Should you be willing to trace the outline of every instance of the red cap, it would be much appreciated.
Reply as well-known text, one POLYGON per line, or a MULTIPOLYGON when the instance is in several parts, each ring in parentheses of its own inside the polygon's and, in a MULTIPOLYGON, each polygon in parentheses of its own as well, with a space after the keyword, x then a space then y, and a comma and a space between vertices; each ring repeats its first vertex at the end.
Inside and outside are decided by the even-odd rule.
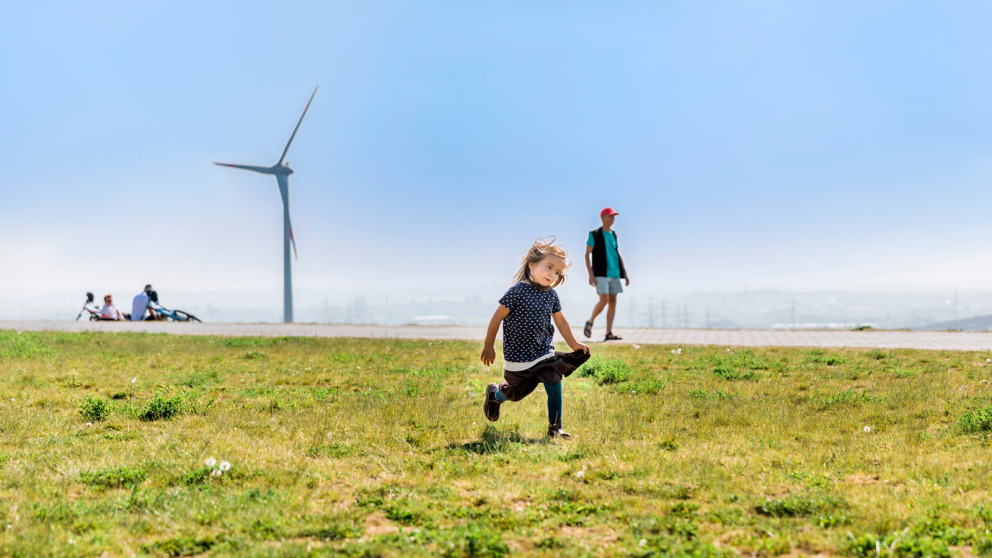
POLYGON ((609 215, 616 215, 620 214, 611 207, 606 207, 601 211, 600 215, 601 217, 609 215))

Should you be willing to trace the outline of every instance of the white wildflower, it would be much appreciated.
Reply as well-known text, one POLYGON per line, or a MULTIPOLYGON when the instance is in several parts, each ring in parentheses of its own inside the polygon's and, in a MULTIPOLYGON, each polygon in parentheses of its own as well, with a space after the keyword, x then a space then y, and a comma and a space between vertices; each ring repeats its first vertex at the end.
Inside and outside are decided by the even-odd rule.
POLYGON ((205 462, 206 466, 211 467, 211 468, 215 466, 216 462, 215 458, 211 457, 205 460, 205 462))
POLYGON ((131 382, 132 384, 136 383, 137 379, 135 376, 134 378, 132 378, 131 382))
POLYGON ((88 427, 92 427, 92 422, 87 422, 86 425, 88 427))
POLYGON ((231 464, 227 461, 221 461, 218 466, 219 471, 227 471, 231 468, 231 464))
POLYGON ((647 543, 646 539, 641 539, 638 544, 639 547, 646 547, 647 543))
POLYGON ((580 470, 575 474, 576 478, 581 479, 583 479, 585 475, 585 471, 584 470, 580 470))
POLYGON ((867 433, 871 431, 871 427, 869 426, 865 426, 863 430, 867 433))
POLYGON ((632 347, 636 349, 638 349, 641 347, 637 344, 632 344, 632 347))
POLYGON ((222 475, 222 471, 219 469, 215 469, 211 471, 211 476, 214 477, 219 477, 222 475))

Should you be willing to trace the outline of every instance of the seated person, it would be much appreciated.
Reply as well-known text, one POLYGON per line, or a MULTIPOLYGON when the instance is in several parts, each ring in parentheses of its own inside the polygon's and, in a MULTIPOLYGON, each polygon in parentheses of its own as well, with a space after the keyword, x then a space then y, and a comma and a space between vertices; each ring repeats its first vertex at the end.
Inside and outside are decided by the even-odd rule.
POLYGON ((152 289, 152 285, 147 284, 143 291, 134 297, 132 306, 132 310, 130 319, 133 321, 150 320, 155 320, 157 315, 156 311, 150 305, 150 299, 148 294, 152 289), (146 313, 148 314, 146 318, 146 313))
POLYGON ((116 320, 114 321, 124 320, 123 314, 114 306, 111 293, 104 296, 104 305, 102 308, 100 318, 102 320, 116 320))

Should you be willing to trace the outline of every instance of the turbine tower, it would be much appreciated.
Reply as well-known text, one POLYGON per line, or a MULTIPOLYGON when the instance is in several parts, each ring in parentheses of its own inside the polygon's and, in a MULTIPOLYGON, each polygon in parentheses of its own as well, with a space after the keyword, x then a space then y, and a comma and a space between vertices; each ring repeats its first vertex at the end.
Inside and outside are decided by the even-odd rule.
POLYGON ((296 254, 295 240, 292 230, 289 205, 289 177, 294 171, 285 159, 291 144, 314 97, 319 86, 316 86, 283 151, 281 156, 276 164, 270 167, 265 167, 224 163, 213 163, 217 165, 247 170, 276 176, 283 204, 284 236, 284 322, 288 323, 293 322, 293 310, 290 247, 291 243, 293 252, 295 258, 296 254))

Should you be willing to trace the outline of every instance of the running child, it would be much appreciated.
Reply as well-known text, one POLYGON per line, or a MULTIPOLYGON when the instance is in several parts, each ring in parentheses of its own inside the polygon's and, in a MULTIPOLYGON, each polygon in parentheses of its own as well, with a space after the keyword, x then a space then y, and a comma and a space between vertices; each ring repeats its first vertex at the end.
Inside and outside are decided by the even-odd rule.
POLYGON ((539 383, 543 383, 546 391, 549 423, 547 436, 572 437, 562 429, 562 401, 561 380, 589 359, 589 347, 576 340, 566 319, 563 314, 559 298, 554 288, 565 280, 565 271, 569 266, 566 252, 562 247, 541 239, 535 242, 523 258, 513 286, 502 297, 489 325, 480 359, 487 367, 495 361, 495 338, 501 322, 503 328, 504 382, 488 385, 485 396, 484 413, 489 421, 498 421, 500 413, 500 405, 506 401, 519 401, 534 391, 539 383), (555 327, 574 352, 568 353, 555 351, 552 343, 555 327))

